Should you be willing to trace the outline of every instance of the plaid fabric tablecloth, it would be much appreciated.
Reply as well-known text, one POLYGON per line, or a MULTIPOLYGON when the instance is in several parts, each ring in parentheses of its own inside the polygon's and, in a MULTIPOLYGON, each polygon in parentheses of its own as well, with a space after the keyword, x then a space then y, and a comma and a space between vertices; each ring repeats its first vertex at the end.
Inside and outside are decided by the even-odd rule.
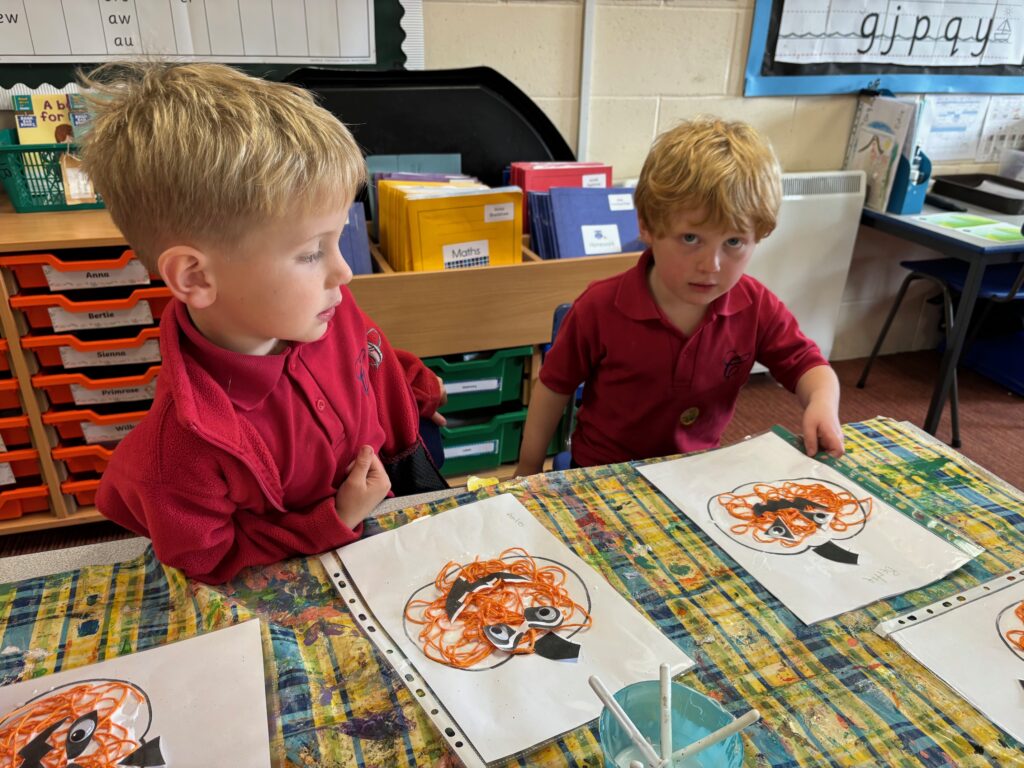
MULTIPOLYGON (((1024 764, 1024 749, 890 641, 873 634, 876 623, 897 613, 941 599, 1024 564, 1024 495, 906 423, 878 419, 844 426, 848 453, 835 467, 866 482, 905 510, 934 515, 987 550, 963 568, 934 585, 808 627, 800 622, 627 464, 541 475, 388 515, 372 522, 371 533, 498 492, 510 492, 697 662, 679 681, 710 695, 736 714, 757 706, 763 720, 744 731, 746 763, 751 766, 1004 766, 1024 764)), ((178 571, 163 566, 148 552, 136 560, 0 585, 0 684, 7 684, 161 645, 254 617, 262 620, 271 742, 275 766, 430 766, 446 756, 444 742, 399 678, 358 629, 315 557, 247 571, 228 584, 214 589, 185 579, 178 571)), ((534 766, 601 766, 595 722, 513 763, 534 766)))

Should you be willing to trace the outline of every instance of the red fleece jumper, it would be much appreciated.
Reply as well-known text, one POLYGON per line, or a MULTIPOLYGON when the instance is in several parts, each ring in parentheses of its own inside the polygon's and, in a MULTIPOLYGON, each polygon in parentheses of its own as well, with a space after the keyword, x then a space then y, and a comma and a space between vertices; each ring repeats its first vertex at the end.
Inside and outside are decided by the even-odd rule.
MULTIPOLYGON (((106 469, 97 496, 97 506, 106 517, 151 540, 160 561, 206 583, 222 583, 244 567, 275 562, 290 556, 314 554, 349 543, 361 536, 361 525, 349 530, 338 518, 333 494, 286 508, 283 497, 295 495, 281 485, 282 472, 261 434, 237 407, 213 375, 191 356, 182 324, 190 322, 183 304, 174 301, 161 318, 162 365, 154 402, 147 416, 121 442, 106 469)), ((435 377, 413 354, 393 350, 382 333, 359 309, 347 287, 342 289, 343 299, 323 338, 315 342, 293 344, 287 352, 307 367, 317 381, 327 382, 331 376, 358 383, 354 390, 366 396, 329 404, 351 424, 363 424, 362 433, 337 436, 355 451, 363 434, 383 435, 383 442, 374 446, 388 470, 426 454, 419 437, 419 416, 432 414, 438 406, 441 392, 435 377)), ((337 466, 325 466, 322 471, 336 476, 337 466)), ((304 401, 295 408, 309 408, 304 401)))

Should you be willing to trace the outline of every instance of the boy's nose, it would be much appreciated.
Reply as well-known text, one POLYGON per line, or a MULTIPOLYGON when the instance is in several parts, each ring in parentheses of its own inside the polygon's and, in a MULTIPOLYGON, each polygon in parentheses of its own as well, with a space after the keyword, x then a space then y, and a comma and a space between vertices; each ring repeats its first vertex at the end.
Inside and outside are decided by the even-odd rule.
POLYGON ((330 287, 335 287, 348 284, 353 279, 353 272, 339 249, 335 249, 335 253, 331 257, 330 267, 327 278, 330 287))
POLYGON ((718 248, 708 248, 702 255, 698 265, 701 270, 708 273, 713 273, 719 271, 720 264, 721 260, 718 248))

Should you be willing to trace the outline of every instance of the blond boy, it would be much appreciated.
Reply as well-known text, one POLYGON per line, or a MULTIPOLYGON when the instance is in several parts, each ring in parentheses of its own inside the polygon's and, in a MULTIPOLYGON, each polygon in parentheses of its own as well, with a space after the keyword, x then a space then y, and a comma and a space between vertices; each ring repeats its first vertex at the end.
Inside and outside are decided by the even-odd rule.
POLYGON ((96 503, 104 515, 151 540, 159 560, 203 581, 223 582, 243 567, 340 546, 359 537, 365 516, 394 488, 400 493, 445 487, 418 437, 419 416, 433 416, 444 394, 439 382, 415 357, 392 349, 381 331, 358 309, 347 286, 353 275, 337 246, 350 206, 365 176, 363 157, 348 130, 299 88, 248 77, 226 66, 210 64, 104 66, 85 81, 92 90, 93 122, 83 146, 83 162, 115 221, 143 263, 162 278, 174 297, 161 319, 162 366, 155 399, 145 419, 120 443, 102 479, 96 503))
POLYGON ((715 448, 733 412, 740 390, 757 360, 781 383, 796 394, 803 407, 803 432, 808 455, 824 450, 838 457, 844 451, 838 416, 839 382, 814 343, 801 333, 794 317, 773 293, 744 273, 757 242, 773 231, 781 198, 780 168, 771 149, 749 125, 707 117, 685 122, 657 138, 643 166, 634 198, 642 237, 649 246, 634 269, 591 285, 574 303, 540 372, 540 382, 531 397, 518 470, 520 475, 540 472, 546 448, 571 394, 584 382, 583 398, 572 440, 573 464, 586 466, 715 448))

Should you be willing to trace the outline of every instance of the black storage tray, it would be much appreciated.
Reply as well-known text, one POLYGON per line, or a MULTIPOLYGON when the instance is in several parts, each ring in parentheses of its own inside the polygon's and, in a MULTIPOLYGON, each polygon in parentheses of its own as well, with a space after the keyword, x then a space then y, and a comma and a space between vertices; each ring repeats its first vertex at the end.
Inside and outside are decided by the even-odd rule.
POLYGON ((936 176, 932 192, 1005 214, 1016 215, 1024 214, 1024 183, 992 174, 961 174, 936 176), (986 182, 990 182, 1020 193, 1021 197, 1013 197, 996 193, 998 192, 978 189, 986 182))

